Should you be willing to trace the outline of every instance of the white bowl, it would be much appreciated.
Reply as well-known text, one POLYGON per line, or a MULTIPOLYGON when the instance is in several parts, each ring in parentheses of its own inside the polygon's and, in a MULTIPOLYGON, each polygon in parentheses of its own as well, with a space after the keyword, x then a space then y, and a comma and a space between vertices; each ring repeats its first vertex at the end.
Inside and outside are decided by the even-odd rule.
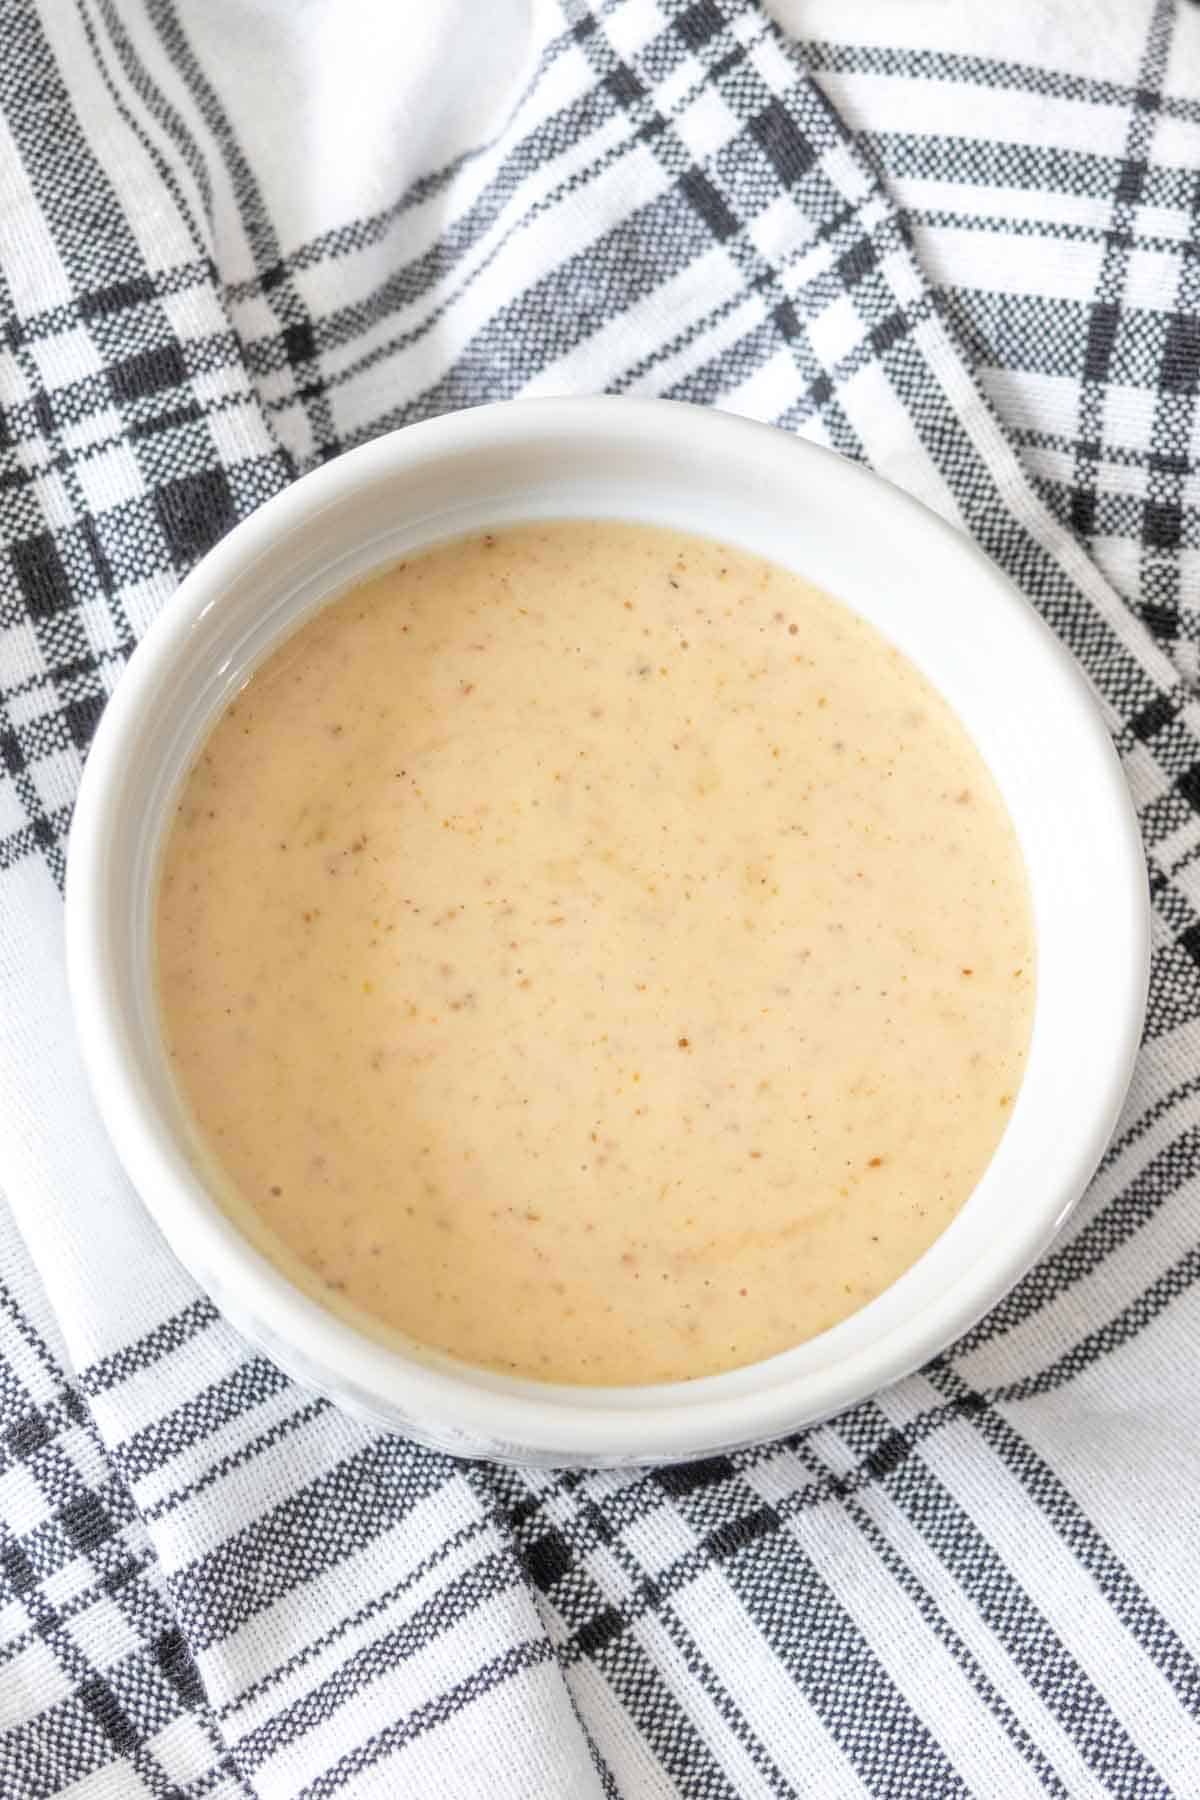
POLYGON ((979 549, 896 489, 843 459, 770 428, 684 405, 604 398, 502 404, 437 419, 379 439, 307 475, 236 528, 194 570, 145 636, 102 720, 85 771, 70 844, 66 909, 70 980, 78 1029, 96 1101, 127 1173, 177 1254, 233 1322, 285 1369, 355 1413, 457 1453, 531 1462, 605 1464, 686 1458, 769 1437, 831 1415, 938 1354, 1018 1280, 1061 1225, 1102 1155, 1129 1081, 1143 1017, 1148 963, 1148 904, 1142 852, 1130 799, 1108 737, 1074 662, 979 549), (160 1039, 150 948, 156 864, 176 788, 207 730, 252 669, 318 605, 367 571, 433 541, 503 522, 571 515, 649 520, 739 544, 817 582, 873 623, 925 672, 966 723, 1007 801, 1028 866, 1039 953, 1035 1021, 1025 1078, 996 1156, 960 1213, 919 1262, 872 1303, 817 1338, 759 1364, 691 1382, 621 1389, 559 1386, 487 1372, 349 1323, 284 1276, 221 1211, 200 1177, 160 1039))

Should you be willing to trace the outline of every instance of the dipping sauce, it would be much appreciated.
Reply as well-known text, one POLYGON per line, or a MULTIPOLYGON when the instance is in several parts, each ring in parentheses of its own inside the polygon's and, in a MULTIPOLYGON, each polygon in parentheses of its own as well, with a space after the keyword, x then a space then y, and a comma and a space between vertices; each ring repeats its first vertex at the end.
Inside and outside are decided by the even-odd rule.
POLYGON ((1035 951, 1023 861, 998 789, 956 716, 910 662, 856 615, 790 573, 724 545, 638 524, 570 521, 516 527, 444 545, 379 574, 327 606, 267 661, 221 718, 186 781, 165 854, 158 909, 160 1000, 167 1044, 199 1137, 228 1182, 231 1210, 247 1206, 331 1297, 424 1344, 503 1371, 572 1383, 643 1383, 710 1375, 786 1350, 849 1315, 896 1279, 946 1227, 986 1168, 1016 1098, 1031 1028, 1035 951))

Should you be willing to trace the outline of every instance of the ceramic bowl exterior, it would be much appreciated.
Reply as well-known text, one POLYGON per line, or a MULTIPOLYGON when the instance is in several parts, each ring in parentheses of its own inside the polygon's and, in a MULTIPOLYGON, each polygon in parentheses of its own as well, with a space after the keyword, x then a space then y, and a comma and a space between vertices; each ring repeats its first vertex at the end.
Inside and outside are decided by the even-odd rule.
POLYGON ((85 771, 70 844, 67 890, 68 967, 78 1030, 96 1101, 128 1175, 177 1254, 232 1321, 286 1370, 355 1413, 456 1453, 549 1464, 616 1464, 689 1458, 780 1434, 828 1416, 914 1369, 950 1344, 1028 1269, 1080 1196, 1108 1141, 1131 1074, 1145 1004, 1149 926, 1144 860, 1126 784, 1090 693, 1071 658, 992 563, 967 539, 866 470, 779 431, 704 409, 657 401, 566 399, 512 403, 451 415, 386 436, 307 475, 235 528, 187 578, 141 642, 101 722, 85 771), (230 1221, 199 1174, 161 1042, 153 982, 152 931, 157 864, 178 786, 209 728, 247 677, 317 606, 372 569, 442 539, 509 522, 569 515, 649 521, 738 544, 812 579, 865 617, 917 664, 953 706, 991 768, 1013 818, 1029 873, 1038 949, 1036 1013, 1026 1074, 999 1150, 961 1212, 920 1261, 874 1301, 827 1333, 765 1362, 692 1382, 621 1389, 556 1386, 480 1370, 348 1322, 300 1290, 230 1221))

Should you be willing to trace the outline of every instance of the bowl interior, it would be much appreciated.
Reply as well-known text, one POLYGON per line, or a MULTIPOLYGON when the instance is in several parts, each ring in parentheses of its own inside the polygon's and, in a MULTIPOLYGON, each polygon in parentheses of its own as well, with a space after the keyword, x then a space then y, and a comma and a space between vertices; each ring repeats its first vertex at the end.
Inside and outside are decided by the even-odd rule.
POLYGON ((625 1458, 694 1453, 821 1417, 933 1355, 1012 1283, 1056 1229, 1099 1159, 1126 1087, 1145 1000, 1146 904, 1141 853, 1128 796, 1106 733, 1074 664, 1005 580, 969 542, 865 471, 767 428, 664 403, 577 401, 495 407, 410 429, 330 464, 265 507, 206 558, 147 637, 103 722, 85 775, 67 884, 71 976, 85 1052, 104 1116, 127 1168, 179 1252, 235 1317, 301 1374, 389 1422, 436 1433, 438 1412, 465 1435, 517 1454, 625 1458), (1038 947, 1038 984, 1029 1065, 1005 1134, 983 1179, 947 1231, 900 1281, 838 1327, 765 1364, 668 1388, 563 1389, 474 1370, 375 1330, 357 1330, 297 1291, 237 1234, 203 1189, 159 1036, 150 945, 156 869, 174 792, 210 726, 244 679, 302 619, 365 572, 433 542, 510 520, 609 516, 659 523, 742 546, 813 580, 869 620, 917 664, 956 710, 994 774, 1018 833, 1028 870, 1038 947))

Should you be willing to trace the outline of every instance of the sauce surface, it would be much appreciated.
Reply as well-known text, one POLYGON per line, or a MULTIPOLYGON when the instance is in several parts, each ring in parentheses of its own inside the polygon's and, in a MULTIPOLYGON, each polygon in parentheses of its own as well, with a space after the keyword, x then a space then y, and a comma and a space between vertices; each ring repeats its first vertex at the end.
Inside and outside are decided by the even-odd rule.
POLYGON ((165 853, 158 905, 160 999, 168 1050, 199 1133, 238 1196, 330 1294, 424 1344, 503 1370, 564 1382, 634 1383, 704 1376, 787 1349, 849 1315, 898 1277, 950 1222, 996 1149, 1020 1080, 1033 1016, 1034 944, 1022 859, 998 790, 960 723, 915 667, 860 618, 791 574, 740 551, 655 527, 574 521, 517 527, 439 547, 378 575, 334 601, 267 661, 220 720, 187 779, 165 853))

